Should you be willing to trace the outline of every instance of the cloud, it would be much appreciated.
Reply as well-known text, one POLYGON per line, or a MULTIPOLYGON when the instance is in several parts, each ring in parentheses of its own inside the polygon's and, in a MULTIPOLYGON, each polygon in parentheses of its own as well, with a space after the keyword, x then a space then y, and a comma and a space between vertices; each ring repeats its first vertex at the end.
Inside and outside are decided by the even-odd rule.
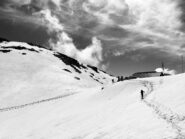
POLYGON ((128 7, 124 0, 98 0, 100 1, 93 0, 88 0, 84 2, 83 5, 84 10, 89 13, 94 15, 94 16, 98 17, 99 21, 104 24, 107 25, 111 25, 115 24, 116 21, 120 21, 125 22, 125 20, 121 19, 123 16, 127 18, 126 20, 127 23, 129 19, 129 16, 125 16, 123 15, 128 14, 128 7))
POLYGON ((141 45, 141 43, 136 42, 135 39, 131 40, 131 41, 135 43, 134 47, 139 49, 146 46, 149 47, 157 48, 167 52, 175 55, 178 54, 178 50, 183 42, 184 34, 180 29, 182 25, 181 19, 179 18, 181 14, 181 10, 178 6, 178 2, 176 1, 164 0, 165 1, 155 0, 148 0, 147 2, 140 0, 126 0, 126 2, 129 6, 130 11, 133 13, 133 17, 135 17, 136 21, 134 24, 125 25, 121 25, 124 29, 129 30, 131 32, 140 34, 140 37, 145 36, 151 39, 155 43, 151 44, 147 42, 146 42, 141 45))
POLYGON ((49 42, 50 47, 54 50, 65 54, 71 57, 75 58, 77 57, 77 53, 78 51, 74 44, 73 43, 72 39, 64 32, 60 32, 62 33, 58 33, 57 36, 56 40, 50 39, 49 42))
POLYGON ((45 27, 46 25, 48 29, 48 33, 56 33, 56 38, 54 39, 50 39, 49 42, 50 47, 54 50, 65 54, 71 57, 75 58, 81 62, 95 66, 99 66, 99 65, 102 60, 102 48, 101 41, 99 40, 95 37, 92 38, 92 44, 84 49, 80 50, 74 45, 73 40, 65 31, 65 27, 61 24, 58 18, 54 15, 53 16, 50 10, 45 10, 40 12, 35 14, 35 15, 39 16, 43 19, 43 23, 45 23, 45 27))
MULTIPOLYGON (((93 46, 89 51, 89 45, 86 51, 84 52, 75 46, 73 42, 73 35, 83 36, 88 38, 92 38, 95 36, 101 40, 101 46, 103 55, 108 57, 110 53, 116 56, 124 55, 125 53, 143 49, 157 49, 173 56, 184 54, 185 52, 182 47, 185 43, 185 34, 182 29, 184 25, 181 18, 183 14, 182 7, 179 6, 181 0, 174 1, 170 0, 149 0, 145 1, 141 0, 24 0, 9 0, 8 5, 10 6, 4 6, 6 10, 9 10, 9 13, 17 19, 23 21, 33 22, 38 25, 44 26, 48 29, 48 33, 51 34, 51 38, 55 33, 56 38, 49 41, 52 48, 55 43, 58 47, 61 41, 64 45, 64 35, 71 39, 67 44, 69 46, 65 53, 75 53, 75 51, 80 51, 82 56, 84 53, 88 53, 96 50, 93 46)), ((96 58, 90 54, 86 54, 90 57, 100 61, 101 58, 96 58)), ((97 48, 96 51, 101 49, 97 48)))
POLYGON ((11 4, 22 5, 26 4, 30 4, 32 0, 8 0, 7 3, 11 4))
POLYGON ((57 35, 57 40, 54 40, 50 39, 49 43, 53 50, 60 52, 76 59, 81 62, 85 64, 87 64, 95 66, 100 66, 100 62, 103 60, 102 57, 102 50, 101 41, 99 40, 95 37, 92 38, 92 44, 84 49, 80 50, 78 50, 74 44, 72 39, 64 32, 61 32, 63 33, 57 35))
POLYGON ((64 31, 64 27, 60 22, 58 18, 54 15, 52 15, 51 11, 47 9, 48 10, 43 10, 39 12, 33 14, 36 16, 37 16, 37 17, 42 19, 42 24, 44 24, 48 29, 49 33, 54 32, 60 32, 64 31))
MULTIPOLYGON (((117 44, 121 44, 113 48, 119 50, 119 54, 125 54, 125 51, 132 50, 140 49, 144 47, 149 47, 161 49, 161 51, 165 51, 174 55, 179 55, 179 50, 184 41, 185 34, 180 30, 183 24, 180 18, 182 14, 182 11, 179 7, 179 1, 163 0, 164 1, 158 0, 149 0, 145 1, 141 0, 128 0, 122 1, 118 0, 114 0, 114 4, 111 0, 101 0, 97 2, 94 0, 90 0, 86 2, 85 9, 88 12, 93 14, 98 17, 100 22, 108 26, 115 26, 116 25, 130 33, 126 36, 122 36, 123 39, 117 40, 117 44), (144 37, 152 40, 153 42, 152 44, 144 41, 138 41, 138 38, 142 38, 144 37)), ((112 37, 108 34, 110 39, 112 37)), ((106 38, 108 36, 104 34, 106 38)), ((110 28, 108 27, 105 30, 110 28)), ((124 32, 127 34, 129 33, 124 32)), ((117 53, 114 54, 117 55, 117 53)))
POLYGON ((102 60, 103 60, 102 57, 102 45, 100 40, 99 40, 95 37, 93 37, 92 40, 92 44, 84 49, 78 52, 77 54, 78 54, 77 56, 79 60, 87 64, 95 65, 95 66, 99 65, 102 60))

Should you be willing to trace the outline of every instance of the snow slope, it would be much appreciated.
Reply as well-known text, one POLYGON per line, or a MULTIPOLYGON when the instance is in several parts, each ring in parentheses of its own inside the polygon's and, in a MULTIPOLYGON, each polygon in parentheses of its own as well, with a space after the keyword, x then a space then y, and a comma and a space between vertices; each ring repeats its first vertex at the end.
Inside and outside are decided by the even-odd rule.
POLYGON ((95 67, 85 65, 81 64, 77 61, 65 55, 42 48, 25 43, 19 42, 14 42, 2 41, 0 44, 0 103, 1 107, 11 106, 39 100, 48 98, 72 94, 81 92, 85 90, 85 89, 89 90, 102 87, 112 82, 113 77, 99 70, 95 67))
MULTIPOLYGON (((15 51, 13 50, 9 53, 0 54, 0 60, 5 62, 0 66, 0 76, 4 77, 0 80, 1 87, 0 100, 0 138, 5 139, 38 139, 42 138, 47 139, 185 139, 185 88, 184 84, 185 80, 185 74, 166 77, 160 77, 140 79, 125 81, 113 84, 106 85, 105 89, 101 90, 101 83, 95 81, 91 78, 87 78, 89 74, 92 70, 88 68, 88 72, 84 72, 83 69, 79 69, 84 73, 79 75, 73 68, 67 66, 53 56, 50 51, 43 50, 42 57, 40 53, 41 48, 34 49, 39 51, 39 59, 43 62, 39 62, 37 57, 34 59, 38 53, 29 53, 25 56, 30 56, 29 58, 25 58, 21 55, 22 51, 15 51), (70 76, 60 69, 64 67, 74 72, 70 76), (140 100, 140 89, 145 90, 145 100, 140 100), (77 82, 72 78, 78 75, 83 82, 77 82), (27 63, 31 63, 36 66, 28 66, 27 63), (25 67, 20 67, 20 65, 25 65, 25 67), (50 62, 48 67, 48 58, 50 62)), ((100 72, 96 77, 103 77, 103 73, 100 72)), ((32 48, 30 45, 25 48, 32 48)), ((106 74, 106 78, 110 77, 106 74)))

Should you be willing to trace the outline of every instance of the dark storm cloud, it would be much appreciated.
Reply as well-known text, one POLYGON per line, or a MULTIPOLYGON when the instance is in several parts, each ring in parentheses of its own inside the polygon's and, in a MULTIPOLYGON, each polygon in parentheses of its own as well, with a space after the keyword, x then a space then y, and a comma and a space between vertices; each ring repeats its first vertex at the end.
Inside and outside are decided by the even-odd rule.
POLYGON ((7 3, 7 0, 1 0, 0 5, 0 7, 5 7, 7 3))
POLYGON ((34 28, 32 24, 28 24, 25 26, 23 26, 23 24, 13 22, 10 20, 6 20, 0 19, 0 37, 7 38, 9 40, 16 41, 29 42, 34 44, 41 45, 45 47, 49 47, 46 44, 46 43, 50 37, 47 33, 45 28, 41 27, 37 28, 38 27, 34 28))
POLYGON ((161 67, 161 63, 163 62, 165 66, 165 68, 173 69, 179 73, 180 71, 181 73, 181 61, 180 57, 169 55, 168 53, 158 50, 160 49, 150 48, 149 47, 145 49, 141 49, 133 51, 129 51, 124 54, 125 55, 120 55, 116 57, 110 57, 105 61, 109 61, 109 69, 108 69, 110 73, 115 73, 115 72, 119 75, 128 76, 134 73, 135 72, 154 71, 157 68, 161 67))
MULTIPOLYGON (((19 17, 24 16, 24 20, 39 23, 35 19, 34 14, 46 9, 49 9, 54 16, 58 19, 64 28, 67 32, 74 33, 80 36, 86 35, 90 37, 95 36, 99 36, 104 41, 109 39, 116 40, 120 43, 122 42, 122 46, 125 46, 126 42, 121 41, 118 39, 129 40, 138 43, 137 37, 136 39, 129 39, 136 36, 131 34, 139 33, 139 35, 144 37, 150 39, 153 37, 153 41, 156 41, 157 37, 169 37, 169 39, 173 38, 174 36, 172 32, 175 31, 173 28, 179 27, 178 18, 177 18, 180 14, 177 9, 174 2, 173 3, 169 1, 163 2, 156 2, 152 5, 161 8, 156 11, 150 7, 153 1, 137 3, 137 1, 133 2, 127 0, 123 1, 119 0, 114 1, 112 0, 109 1, 105 0, 94 1, 82 0, 76 1, 68 0, 70 1, 56 0, 25 0, 27 1, 19 0, 11 0, 7 1, 2 1, 0 5, 3 5, 4 9, 11 13, 11 11, 16 13, 15 18, 19 17), (177 11, 171 14, 171 19, 167 22, 163 23, 162 18, 168 18, 168 15, 162 14, 166 12, 162 8, 168 7, 168 4, 172 10, 177 11), (135 9, 137 9, 139 13, 136 13, 135 9), (147 12, 147 9, 152 10, 147 12), (174 30, 170 30, 171 27, 174 30)), ((181 2, 181 7, 184 7, 184 2, 181 2)), ((145 41, 141 39, 141 42, 145 41)), ((148 42, 146 38, 146 44, 148 42)), ((182 18, 183 20, 183 13, 182 18)))
POLYGON ((81 34, 70 34, 69 32, 70 35, 73 39, 74 44, 78 47, 78 48, 83 49, 91 44, 91 38, 90 37, 86 37, 83 33, 81 34))
MULTIPOLYGON (((100 35, 102 35, 109 39, 112 38, 113 40, 113 38, 118 40, 119 39, 128 37, 129 32, 126 30, 118 26, 110 26, 112 27, 108 27, 101 30, 99 30, 98 35, 102 36, 100 35)), ((103 40, 103 37, 102 38, 103 40)))
MULTIPOLYGON (((103 55, 106 60, 110 55, 118 56, 125 55, 132 52, 139 52, 141 50, 146 53, 153 53, 153 50, 157 50, 174 56, 179 55, 184 53, 183 49, 185 34, 184 35, 185 14, 185 2, 182 0, 178 1, 164 0, 166 1, 156 0, 150 0, 146 1, 140 0, 7 0, 1 0, 0 5, 0 18, 8 18, 15 22, 18 22, 26 27, 25 23, 34 24, 34 27, 43 28, 47 28, 47 33, 50 37, 49 42, 55 42, 55 44, 62 44, 61 33, 65 32, 71 41, 71 45, 76 51, 76 47, 81 50, 87 47, 91 42, 92 37, 96 36, 97 38, 101 40, 103 49, 103 55), (152 50, 150 52, 144 50, 152 50)), ((136 56, 131 59, 140 59, 140 54, 132 53, 136 56)), ((139 60, 147 59, 148 56, 143 57, 139 60)), ((155 56, 161 55, 161 53, 157 53, 155 56)))
POLYGON ((182 13, 180 17, 183 23, 185 24, 185 1, 184 0, 180 0, 179 5, 180 9, 181 7, 182 13))
POLYGON ((37 6, 33 5, 23 5, 21 6, 16 8, 17 11, 18 9, 21 13, 22 11, 23 13, 31 16, 32 13, 41 11, 41 8, 37 6))
POLYGON ((30 6, 30 2, 32 1, 26 0, 1 0, 0 5, 0 37, 6 38, 10 40, 16 41, 20 41, 33 43, 35 44, 42 45, 45 47, 49 47, 46 45, 48 40, 50 37, 47 33, 46 28, 39 23, 38 19, 32 17, 32 13, 41 10, 38 7, 30 6))
MULTIPOLYGON (((15 18, 16 17, 23 15, 32 16, 33 13, 38 12, 46 8, 50 8, 52 9, 56 8, 55 4, 51 1, 47 0, 2 0, 0 3, 1 10, 2 12, 6 12, 11 14, 15 14, 16 12, 16 14, 15 18)), ((26 18, 25 19, 26 21, 26 18)))

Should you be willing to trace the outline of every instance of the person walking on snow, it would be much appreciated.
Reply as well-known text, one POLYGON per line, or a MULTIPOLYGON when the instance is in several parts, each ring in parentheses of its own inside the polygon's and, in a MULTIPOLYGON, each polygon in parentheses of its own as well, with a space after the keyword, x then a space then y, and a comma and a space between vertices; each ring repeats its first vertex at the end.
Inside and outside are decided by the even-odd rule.
POLYGON ((142 89, 140 93, 141 93, 141 100, 145 99, 144 98, 144 91, 142 89))

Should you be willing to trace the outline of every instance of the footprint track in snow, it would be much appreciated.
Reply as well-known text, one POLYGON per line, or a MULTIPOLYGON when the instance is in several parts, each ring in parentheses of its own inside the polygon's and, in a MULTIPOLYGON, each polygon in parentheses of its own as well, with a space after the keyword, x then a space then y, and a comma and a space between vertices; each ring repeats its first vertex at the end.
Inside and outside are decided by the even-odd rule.
POLYGON ((44 99, 28 103, 14 106, 8 107, 0 108, 0 113, 3 112, 15 110, 20 109, 34 105, 37 105, 43 103, 54 101, 65 98, 66 97, 72 96, 73 95, 77 93, 70 93, 72 94, 67 94, 54 97, 48 98, 49 99, 44 99))
POLYGON ((154 110, 155 114, 157 114, 160 118, 164 120, 169 124, 170 124, 173 129, 177 132, 177 137, 174 139, 185 139, 185 129, 182 128, 179 124, 183 123, 184 125, 185 123, 185 116, 183 116, 173 112, 171 109, 155 101, 147 101, 147 96, 151 94, 156 88, 157 90, 157 86, 160 86, 163 82, 161 79, 158 84, 153 82, 146 81, 142 81, 141 84, 148 89, 147 90, 145 97, 145 101, 144 99, 143 101, 146 105, 154 110))

